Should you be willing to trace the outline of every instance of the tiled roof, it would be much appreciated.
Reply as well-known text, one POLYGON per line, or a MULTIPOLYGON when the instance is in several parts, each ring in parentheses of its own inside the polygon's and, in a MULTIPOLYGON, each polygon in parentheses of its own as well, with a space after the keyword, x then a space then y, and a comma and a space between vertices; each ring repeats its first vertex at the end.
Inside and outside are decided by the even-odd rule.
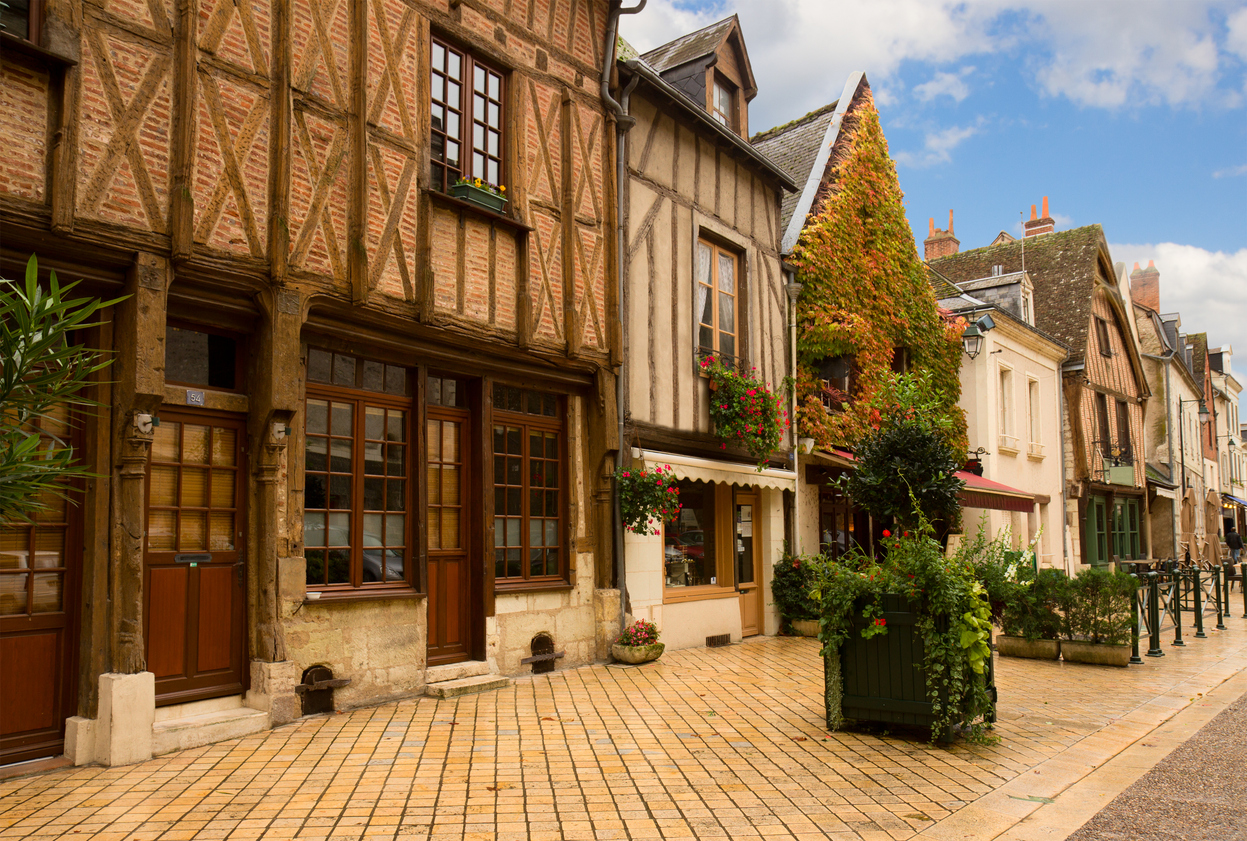
MULTIPOLYGON (((752 145, 773 160, 798 184, 804 184, 809 177, 816 160, 819 149, 838 105, 838 100, 787 124, 756 134, 751 140, 752 145)), ((786 229, 800 199, 800 193, 785 194, 782 203, 781 230, 786 229)))
POLYGON ((661 73, 713 52, 722 41, 737 18, 733 16, 712 24, 702 29, 682 36, 645 53, 640 57, 647 63, 661 73))
POLYGON ((1003 274, 1022 271, 1024 247, 1025 269, 1033 281, 1036 327, 1069 347, 1071 361, 1084 359, 1093 293, 1098 275, 1098 252, 1106 242, 1099 224, 966 251, 930 262, 933 268, 956 283, 990 276, 994 266, 1002 266, 1003 274))

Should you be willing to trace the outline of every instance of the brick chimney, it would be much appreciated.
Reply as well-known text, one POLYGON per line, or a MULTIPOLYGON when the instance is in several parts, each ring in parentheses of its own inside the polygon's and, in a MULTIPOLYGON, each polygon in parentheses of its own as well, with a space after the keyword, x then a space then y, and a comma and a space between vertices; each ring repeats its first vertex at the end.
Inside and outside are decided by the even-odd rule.
POLYGON ((935 229, 933 217, 929 219, 929 236, 924 242, 924 260, 930 261, 956 254, 959 249, 959 240, 953 235, 953 210, 949 210, 949 226, 947 230, 935 229))
POLYGON ((1130 276, 1130 287, 1131 297, 1134 303, 1159 313, 1159 272, 1154 265, 1154 261, 1149 261, 1146 269, 1140 269, 1139 263, 1135 262, 1130 276))
POLYGON ((1031 208, 1031 219, 1024 224, 1024 237, 1031 237, 1054 232, 1054 220, 1049 216, 1048 197, 1044 196, 1042 203, 1042 216, 1037 217, 1035 204, 1031 208))

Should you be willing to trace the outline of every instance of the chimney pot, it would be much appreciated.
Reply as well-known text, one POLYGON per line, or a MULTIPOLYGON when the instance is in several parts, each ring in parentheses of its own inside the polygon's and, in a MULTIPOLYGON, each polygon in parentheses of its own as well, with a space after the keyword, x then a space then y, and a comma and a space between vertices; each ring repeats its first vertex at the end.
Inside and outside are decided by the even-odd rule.
POLYGON ((1031 209, 1031 220, 1037 220, 1036 205, 1032 204, 1031 209))
POLYGON ((1154 260, 1149 260, 1148 265, 1148 269, 1153 269, 1155 268, 1154 264, 1154 260))
POLYGON ((1042 202, 1043 218, 1049 218, 1048 197, 1044 195, 1042 202))
POLYGON ((954 210, 950 209, 949 214, 949 222, 948 232, 951 236, 954 234, 953 225, 953 211, 954 210))
POLYGON ((1135 272, 1139 271, 1140 267, 1140 265, 1138 261, 1134 262, 1133 267, 1132 273, 1135 272))
MULTIPOLYGON (((929 218, 929 236, 934 236, 935 231, 933 217, 929 218)), ((1136 266, 1137 269, 1137 263, 1136 266)))

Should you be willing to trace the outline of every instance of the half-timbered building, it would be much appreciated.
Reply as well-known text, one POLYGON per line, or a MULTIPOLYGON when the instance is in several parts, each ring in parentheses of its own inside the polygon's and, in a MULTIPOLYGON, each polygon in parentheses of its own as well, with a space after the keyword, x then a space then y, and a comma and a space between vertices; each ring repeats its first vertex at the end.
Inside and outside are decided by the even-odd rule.
POLYGON ((0 763, 65 752, 77 762, 123 763, 288 721, 309 709, 342 708, 420 693, 435 682, 513 674, 539 649, 569 666, 597 659, 617 613, 611 573, 607 435, 615 430, 612 366, 620 361, 613 240, 613 126, 598 95, 610 18, 619 7, 604 0, 150 0, 52 0, 10 5, 2 38, 0 197, 4 277, 18 277, 29 255, 96 295, 126 296, 83 341, 111 352, 110 383, 97 386, 107 410, 80 418, 74 433, 96 474, 69 506, 31 525, 4 524, 0 538, 0 763))
MULTIPOLYGON (((1150 549, 1144 451, 1144 404, 1150 394, 1132 324, 1131 302, 1121 293, 1105 237, 1098 224, 1057 232, 1044 198, 1042 216, 1033 209, 1021 240, 1003 233, 991 246, 959 252, 930 262, 938 273, 960 284, 986 277, 1024 272, 1033 285, 1034 326, 1066 346, 1070 354, 1062 366, 1065 523, 1072 546, 1071 557, 1081 564, 1100 566, 1114 561, 1147 557, 1150 549)), ((1003 370, 1007 360, 995 363, 1003 370)))
POLYGON ((671 467, 678 480, 682 510, 654 536, 627 535, 624 545, 626 608, 630 616, 655 621, 669 647, 699 646, 777 630, 778 618, 770 604, 770 573, 785 540, 784 496, 796 479, 787 453, 775 453, 764 470, 744 451, 726 446, 713 434, 709 416, 710 385, 698 362, 709 355, 749 371, 777 389, 790 370, 784 271, 779 254, 779 197, 794 186, 782 170, 747 142, 748 106, 756 91, 738 20, 734 16, 640 55, 621 49, 617 78, 635 124, 628 133, 624 155, 627 176, 622 180, 624 381, 625 448, 631 450, 631 464, 671 467))

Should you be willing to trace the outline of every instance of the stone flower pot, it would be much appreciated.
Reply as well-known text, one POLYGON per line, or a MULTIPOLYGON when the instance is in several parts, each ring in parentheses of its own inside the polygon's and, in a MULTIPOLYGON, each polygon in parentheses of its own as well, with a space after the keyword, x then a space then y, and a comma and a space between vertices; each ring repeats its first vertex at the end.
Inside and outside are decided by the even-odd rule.
POLYGON ((997 652, 1003 656, 1007 656, 1031 659, 1057 660, 1060 656, 1062 643, 1058 640, 1043 639, 1032 641, 1019 637, 1002 635, 997 638, 997 652))
POLYGON ((650 645, 638 646, 612 645, 611 650, 612 655, 617 661, 632 664, 638 664, 656 660, 663 652, 666 644, 660 643, 655 643, 650 645))
POLYGON ((1131 656, 1132 649, 1131 645, 1115 645, 1065 640, 1061 642, 1061 652, 1064 660, 1068 662, 1075 662, 1096 665, 1127 667, 1131 656))
POLYGON ((819 630, 819 620, 813 620, 795 619, 790 622, 794 635, 802 637, 817 637, 819 630))

